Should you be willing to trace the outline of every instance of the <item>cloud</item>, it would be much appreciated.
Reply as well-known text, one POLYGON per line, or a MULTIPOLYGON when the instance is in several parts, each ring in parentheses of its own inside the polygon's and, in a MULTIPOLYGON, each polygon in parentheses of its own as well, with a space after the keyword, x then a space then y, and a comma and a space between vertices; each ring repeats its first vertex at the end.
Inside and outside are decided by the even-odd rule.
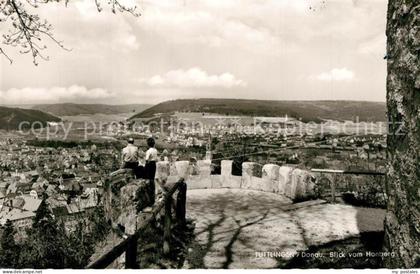
MULTIPOLYGON (((72 49, 77 54, 81 54, 80 50, 97 53, 109 50, 120 53, 128 53, 138 50, 141 44, 136 35, 130 22, 134 18, 122 13, 114 14, 110 11, 111 7, 106 1, 99 1, 102 11, 99 13, 95 1, 78 0, 69 4, 67 8, 63 8, 62 3, 49 3, 48 8, 39 10, 40 16, 48 20, 54 27, 54 31, 56 38, 64 42, 67 47, 72 49)), ((131 7, 135 4, 128 4, 127 7, 131 7)))
POLYGON ((156 75, 148 79, 141 79, 140 82, 152 87, 184 88, 198 88, 219 87, 226 88, 239 87, 243 87, 248 84, 242 80, 238 79, 230 73, 225 73, 218 75, 210 75, 205 71, 198 67, 194 67, 187 70, 178 69, 169 71, 163 75, 156 75))
POLYGON ((334 81, 350 81, 354 79, 354 72, 346 68, 335 68, 327 72, 324 72, 314 76, 311 76, 310 79, 316 79, 316 80, 329 82, 334 81))
MULTIPOLYGON (((114 51, 132 52, 139 49, 144 38, 158 36, 166 40, 173 45, 197 44, 202 46, 220 49, 236 49, 245 50, 254 54, 272 55, 277 56, 302 50, 302 42, 309 43, 312 39, 330 37, 340 40, 350 37, 355 43, 364 42, 366 38, 366 32, 377 31, 382 31, 383 25, 372 24, 372 18, 376 18, 384 12, 379 9, 372 9, 371 1, 380 3, 387 0, 329 0, 326 5, 323 0, 269 0, 265 1, 247 0, 201 0, 180 2, 164 0, 156 1, 124 0, 128 7, 138 6, 142 16, 136 19, 126 14, 110 15, 110 6, 105 1, 101 1, 104 11, 99 14, 94 1, 77 0, 65 10, 67 16, 57 16, 59 20, 53 24, 61 31, 60 26, 70 35, 64 37, 71 47, 96 50, 100 48, 110 48, 114 51), (311 11, 309 7, 317 7, 321 5, 326 7, 315 12, 311 11), (345 11, 346 17, 342 16, 345 11), (334 24, 329 23, 334 20, 334 24), (78 31, 74 32, 75 27, 78 31)), ((58 8, 54 11, 46 10, 44 17, 48 18, 47 14, 63 13, 62 5, 51 5, 58 8)))
MULTIPOLYGON (((11 54, 15 62, 10 66, 4 58, 0 59, 0 90, 29 87, 68 87, 75 83, 88 87, 99 87, 117 92, 119 96, 111 97, 101 103, 140 102, 155 102, 168 99, 194 97, 224 97, 274 99, 366 99, 384 100, 385 93, 386 63, 383 59, 386 41, 385 32, 387 0, 328 0, 324 5, 322 0, 204 0, 184 1, 162 0, 156 1, 126 0, 137 4, 142 15, 137 18, 125 13, 112 14, 106 0, 101 0, 104 10, 99 13, 94 5, 95 1, 74 0, 65 9, 62 2, 44 5, 36 12, 54 26, 55 37, 73 51, 63 51, 46 39, 48 48, 44 53, 52 58, 49 62, 40 62, 40 67, 31 66, 30 55, 11 54), (189 75, 188 70, 196 66, 205 74, 202 78, 189 75), (346 83, 335 87, 334 92, 325 93, 325 83, 346 83), (178 72, 172 78, 166 72, 174 69, 178 72)), ((61 94, 66 101, 74 101, 61 94)), ((0 96, 0 104, 7 100, 0 96)), ((47 100, 56 101, 53 97, 47 100)))
MULTIPOLYGON (((227 49, 243 50, 255 54, 279 55, 290 50, 295 50, 295 45, 292 40, 284 39, 273 30, 272 26, 278 29, 278 12, 274 16, 272 11, 276 5, 272 3, 267 5, 258 3, 250 2, 246 5, 242 5, 240 1, 198 1, 193 4, 190 3, 184 6, 174 1, 170 3, 162 2, 158 1, 145 7, 142 19, 138 22, 138 26, 145 31, 160 36, 175 45, 196 44, 207 47, 219 49, 227 49), (277 18, 276 22, 272 22, 268 23, 264 20, 268 18, 277 18), (271 12, 264 14, 264 12, 272 10, 271 12)), ((282 3, 289 3, 289 1, 282 1, 282 3)), ((302 4, 302 0, 298 1, 302 4)))
POLYGON ((386 53, 386 37, 385 33, 379 33, 379 34, 370 39, 366 40, 366 41, 359 44, 357 49, 359 53, 363 54, 367 54, 380 56, 384 56, 386 53))
POLYGON ((143 15, 137 25, 147 32, 151 32, 168 40, 172 44, 200 44, 206 47, 225 48, 233 48, 248 51, 252 53, 278 56, 289 52, 303 51, 305 47, 304 43, 311 43, 313 39, 322 39, 326 37, 340 41, 350 38, 355 43, 363 42, 366 38, 366 33, 370 33, 374 30, 380 32, 384 28, 383 24, 376 24, 378 18, 383 18, 383 10, 375 7, 385 6, 386 0, 270 0, 265 1, 251 0, 198 0, 194 1, 184 1, 184 5, 177 1, 150 1, 145 3, 143 15))
POLYGON ((68 102, 74 102, 95 101, 115 97, 115 94, 104 89, 100 88, 89 89, 83 86, 73 85, 69 87, 36 88, 30 88, 30 87, 18 89, 13 88, 6 91, 0 91, 0 101, 3 104, 26 104, 45 103, 68 102))

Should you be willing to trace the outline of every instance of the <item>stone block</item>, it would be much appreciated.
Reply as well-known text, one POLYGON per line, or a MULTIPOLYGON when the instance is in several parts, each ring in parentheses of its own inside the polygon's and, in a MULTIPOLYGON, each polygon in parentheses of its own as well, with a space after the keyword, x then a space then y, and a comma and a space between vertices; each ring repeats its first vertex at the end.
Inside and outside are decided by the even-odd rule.
POLYGON ((295 169, 292 173, 292 184, 294 191, 295 192, 291 194, 291 198, 294 199, 302 199, 305 197, 306 193, 306 186, 305 179, 306 175, 305 173, 306 171, 299 169, 295 169))
POLYGON ((156 173, 155 178, 160 180, 162 181, 166 181, 170 174, 170 163, 167 161, 160 161, 156 163, 156 173))
POLYGON ((231 176, 232 174, 232 165, 233 161, 231 160, 222 160, 221 163, 221 175, 226 176, 231 176))
POLYGON ((242 165, 242 181, 241 188, 246 189, 252 189, 252 180, 254 172, 255 166, 258 165, 254 162, 244 162, 242 165))
POLYGON ((212 182, 210 176, 204 176, 196 175, 192 175, 191 177, 190 175, 186 181, 189 190, 190 189, 207 189, 212 188, 212 182))
POLYGON ((223 176, 219 175, 211 175, 211 188, 218 189, 218 188, 222 188, 223 186, 223 180, 222 182, 223 176))
POLYGON ((178 174, 175 163, 177 162, 170 162, 170 177, 174 177, 178 176, 178 174))
POLYGON ((289 198, 294 199, 295 188, 294 183, 292 177, 292 173, 294 169, 293 167, 283 166, 279 168, 279 193, 283 192, 285 196, 289 198))
POLYGON ((242 176, 236 176, 230 175, 232 176, 221 176, 221 186, 224 188, 238 189, 241 188, 242 176))
POLYGON ((268 192, 278 193, 279 191, 279 172, 280 166, 273 164, 267 164, 263 166, 262 173, 262 185, 260 190, 268 192))
POLYGON ((214 181, 214 187, 218 186, 224 188, 240 188, 242 179, 241 176, 233 176, 232 173, 232 167, 233 161, 231 160, 222 160, 221 163, 221 177, 219 181, 214 181))
POLYGON ((182 179, 180 178, 186 179, 188 178, 190 165, 189 161, 178 161, 176 162, 175 163, 175 167, 177 174, 178 179, 182 179))
POLYGON ((209 160, 199 160, 195 165, 195 166, 198 171, 199 172, 195 172, 188 176, 188 178, 186 181, 187 184, 189 189, 205 189, 210 188, 212 187, 211 178, 210 180, 211 172, 211 161, 209 160))
POLYGON ((255 190, 261 191, 265 191, 266 187, 265 184, 265 180, 264 182, 263 178, 252 176, 251 181, 251 185, 250 189, 255 190))
POLYGON ((199 171, 199 175, 202 176, 210 176, 211 174, 211 160, 199 160, 198 159, 197 164, 199 171))

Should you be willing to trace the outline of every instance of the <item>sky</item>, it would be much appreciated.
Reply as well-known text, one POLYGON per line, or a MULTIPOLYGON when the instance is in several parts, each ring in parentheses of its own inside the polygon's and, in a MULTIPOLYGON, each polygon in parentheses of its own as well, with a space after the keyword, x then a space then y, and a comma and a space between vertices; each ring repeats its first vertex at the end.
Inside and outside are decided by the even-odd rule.
MULTIPOLYGON (((237 98, 271 100, 346 100, 385 101, 386 85, 386 38, 385 33, 387 0, 140 0, 124 0, 128 6, 137 5, 141 16, 136 18, 130 14, 111 13, 106 0, 102 2, 103 10, 99 14, 93 0, 76 0, 70 2, 66 8, 63 3, 51 3, 42 5, 35 11, 54 26, 54 34, 70 51, 63 50, 50 41, 46 42, 49 61, 40 60, 38 67, 32 63, 31 56, 19 54, 16 49, 4 48, 13 59, 13 64, 0 55, 0 104, 26 104, 71 102, 83 103, 129 104, 134 103, 153 104, 172 99, 187 98, 237 98)), ((4 33, 6 26, 0 22, 0 33, 4 33)))

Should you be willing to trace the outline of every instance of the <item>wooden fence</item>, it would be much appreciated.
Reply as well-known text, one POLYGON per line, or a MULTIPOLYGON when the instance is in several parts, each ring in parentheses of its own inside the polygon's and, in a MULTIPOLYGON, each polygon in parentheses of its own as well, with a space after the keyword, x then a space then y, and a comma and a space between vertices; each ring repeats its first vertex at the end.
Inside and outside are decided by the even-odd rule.
MULTIPOLYGON (((186 196, 187 186, 183 179, 173 184, 169 184, 165 189, 163 199, 158 200, 153 207, 151 213, 140 213, 145 216, 138 225, 138 229, 134 234, 129 236, 95 261, 89 264, 87 268, 92 269, 103 269, 107 267, 125 252, 125 268, 130 269, 136 269, 140 268, 137 251, 139 235, 147 228, 161 211, 164 210, 164 244, 163 248, 164 254, 168 254, 171 249, 169 242, 171 231, 172 222, 176 221, 178 225, 185 226, 186 218, 186 196), (178 192, 175 205, 174 212, 175 214, 172 213, 173 197, 176 191, 178 192)), ((133 216, 135 219, 137 216, 133 216)))

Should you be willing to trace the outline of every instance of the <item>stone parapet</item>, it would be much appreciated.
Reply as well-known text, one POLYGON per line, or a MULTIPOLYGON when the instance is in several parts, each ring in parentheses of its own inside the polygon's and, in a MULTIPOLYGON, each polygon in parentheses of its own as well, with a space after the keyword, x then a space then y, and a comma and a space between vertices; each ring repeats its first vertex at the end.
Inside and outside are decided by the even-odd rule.
POLYGON ((243 189, 256 190, 284 195, 293 200, 302 200, 314 196, 315 176, 309 171, 287 166, 281 166, 274 164, 267 164, 263 166, 254 162, 244 162, 242 165, 242 176, 238 176, 232 175, 232 160, 221 160, 221 175, 211 175, 211 160, 200 160, 196 162, 180 161, 170 163, 168 162, 158 162, 157 167, 156 179, 163 180, 176 181, 183 177, 186 181, 189 189, 201 189, 222 188, 243 189))

